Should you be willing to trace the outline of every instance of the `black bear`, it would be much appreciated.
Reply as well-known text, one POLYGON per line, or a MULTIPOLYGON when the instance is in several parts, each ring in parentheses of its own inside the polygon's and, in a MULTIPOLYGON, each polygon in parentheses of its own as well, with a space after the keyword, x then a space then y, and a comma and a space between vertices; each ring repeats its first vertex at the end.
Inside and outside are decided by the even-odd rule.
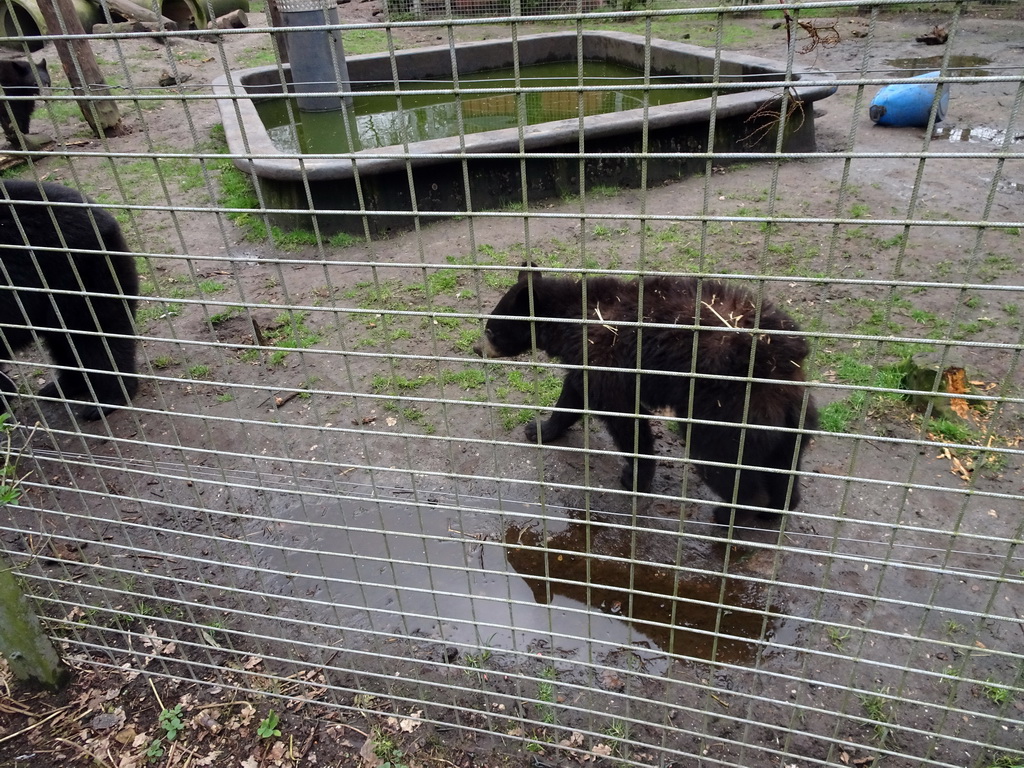
POLYGON ((19 146, 18 131, 24 135, 30 134, 30 120, 35 108, 35 97, 39 96, 41 87, 49 87, 51 83, 45 59, 37 64, 30 59, 0 59, 0 89, 4 95, 3 103, 0 107, 0 124, 8 141, 15 146, 19 146))
MULTIPOLYGON (((97 401, 80 409, 81 417, 92 421, 126 402, 137 390, 134 319, 139 280, 135 263, 114 217, 74 190, 55 184, 8 180, 0 182, 0 362, 12 361, 14 352, 31 346, 35 337, 41 338, 58 368, 57 378, 40 389, 41 396, 91 399, 97 401)), ((12 382, 7 376, 0 376, 0 390, 12 391, 12 382)))
MULTIPOLYGON (((583 409, 600 414, 620 452, 639 455, 638 462, 628 458, 620 480, 627 489, 649 491, 655 473, 654 442, 648 417, 656 409, 671 410, 688 430, 689 455, 702 462, 698 469, 711 489, 731 505, 735 491, 737 504, 762 508, 763 517, 795 508, 800 499, 799 481, 790 471, 797 469, 808 438, 797 430, 817 428, 817 413, 805 387, 802 365, 809 348, 790 316, 740 286, 709 279, 659 276, 632 283, 606 276, 579 280, 546 278, 531 269, 522 271, 516 284, 500 300, 486 323, 484 339, 476 351, 486 357, 515 356, 536 348, 570 366, 550 419, 525 426, 530 441, 552 442, 580 419, 583 409)), ((714 517, 723 524, 730 520, 730 506, 719 506, 714 517)))

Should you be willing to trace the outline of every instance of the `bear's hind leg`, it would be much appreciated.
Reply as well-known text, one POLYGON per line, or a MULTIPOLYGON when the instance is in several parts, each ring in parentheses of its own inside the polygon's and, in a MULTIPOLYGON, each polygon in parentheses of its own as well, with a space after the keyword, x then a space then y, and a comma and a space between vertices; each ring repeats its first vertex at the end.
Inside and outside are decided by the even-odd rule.
MULTIPOLYGON (((766 480, 770 499, 768 505, 783 512, 794 510, 798 507, 801 498, 800 479, 799 474, 790 474, 790 470, 800 471, 801 456, 796 454, 796 460, 794 465, 794 456, 797 451, 797 435, 787 435, 780 439, 780 443, 775 450, 768 465, 786 471, 782 473, 768 473, 766 480)), ((801 454, 808 439, 804 435, 800 447, 801 454)))
POLYGON ((93 421, 127 403, 137 389, 137 381, 133 376, 121 377, 121 373, 135 373, 135 340, 128 338, 108 338, 97 336, 77 336, 69 338, 66 334, 52 334, 45 339, 55 363, 62 368, 55 379, 40 389, 40 395, 47 397, 60 397, 76 399, 95 398, 97 404, 83 406, 79 412, 83 419, 93 421))
MULTIPOLYGON (((628 490, 634 490, 634 473, 635 475, 635 491, 640 492, 650 491, 655 473, 656 461, 654 457, 654 441, 649 419, 620 416, 604 416, 604 420, 618 450, 623 453, 630 454, 636 453, 640 456, 635 460, 631 457, 627 457, 620 478, 621 484, 628 490)), ((646 409, 640 408, 640 417, 647 417, 651 415, 646 409)))

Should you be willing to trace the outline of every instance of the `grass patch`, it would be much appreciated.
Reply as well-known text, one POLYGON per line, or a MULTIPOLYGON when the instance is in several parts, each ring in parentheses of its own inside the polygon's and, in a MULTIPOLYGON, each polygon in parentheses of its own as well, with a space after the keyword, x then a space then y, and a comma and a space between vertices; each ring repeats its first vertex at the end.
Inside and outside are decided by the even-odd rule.
MULTIPOLYGON (((280 250, 289 251, 321 244, 315 232, 304 230, 286 230, 271 224, 259 213, 260 203, 250 176, 236 168, 231 160, 225 159, 211 162, 210 166, 216 173, 219 184, 219 206, 230 209, 226 214, 229 220, 244 231, 246 239, 257 242, 270 239, 280 250)), ((223 125, 216 125, 211 131, 212 151, 225 154, 228 150, 223 125)), ((346 233, 338 233, 325 239, 326 244, 336 247, 346 247, 364 241, 346 233)))
MULTIPOLYGON (((383 30, 371 29, 359 29, 357 30, 347 30, 342 33, 342 41, 346 55, 352 55, 383 52, 388 50, 387 34, 383 30)), ((398 47, 396 40, 396 48, 398 47)))
POLYGON ((286 311, 275 317, 273 325, 263 329, 264 340, 267 345, 283 348, 271 355, 271 364, 278 364, 283 361, 289 350, 309 348, 322 340, 320 333, 306 326, 307 312, 286 311))

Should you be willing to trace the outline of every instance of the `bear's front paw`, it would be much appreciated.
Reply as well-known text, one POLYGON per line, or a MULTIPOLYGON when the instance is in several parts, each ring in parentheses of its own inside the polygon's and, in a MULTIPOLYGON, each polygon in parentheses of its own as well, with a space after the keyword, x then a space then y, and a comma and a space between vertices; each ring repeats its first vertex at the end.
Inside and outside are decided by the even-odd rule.
POLYGON ((107 404, 102 404, 98 405, 87 405, 82 407, 79 412, 80 417, 84 420, 89 421, 97 421, 101 419, 103 415, 111 413, 117 409, 117 405, 107 404))
MULTIPOLYGON (((641 462, 636 474, 635 491, 642 493, 648 493, 652 487, 654 474, 653 469, 649 469, 646 462, 641 462)), ((626 463, 621 473, 620 478, 621 485, 627 490, 634 491, 634 466, 632 461, 626 463)))
POLYGON ((536 420, 532 420, 526 424, 524 430, 527 441, 536 443, 538 440, 538 435, 539 427, 536 420))
POLYGON ((726 506, 719 506, 714 508, 713 513, 713 518, 716 523, 723 526, 728 526, 733 519, 733 509, 726 506))

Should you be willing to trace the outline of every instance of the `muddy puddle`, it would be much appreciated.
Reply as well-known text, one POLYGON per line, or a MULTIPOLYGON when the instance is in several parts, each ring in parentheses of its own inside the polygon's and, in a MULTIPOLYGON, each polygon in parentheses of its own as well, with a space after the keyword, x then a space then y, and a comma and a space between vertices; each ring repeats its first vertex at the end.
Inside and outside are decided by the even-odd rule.
MULTIPOLYGON (((894 75, 898 77, 911 77, 941 69, 943 59, 941 55, 926 57, 911 57, 888 59, 884 62, 895 69, 894 75)), ((979 56, 967 55, 951 55, 947 63, 947 75, 955 77, 984 77, 991 74, 983 68, 992 63, 991 59, 979 56)))
POLYGON ((291 599, 314 623, 344 631, 347 645, 398 635, 429 639, 454 648, 545 652, 565 657, 600 659, 629 648, 645 657, 645 664, 668 663, 663 653, 746 665, 789 642, 797 624, 783 615, 779 594, 735 560, 722 576, 724 545, 709 537, 680 536, 678 519, 670 530, 635 529, 629 525, 581 523, 572 510, 514 500, 377 490, 378 501, 361 491, 336 499, 296 496, 275 499, 274 524, 262 531, 257 557, 267 588, 291 599))
MULTIPOLYGON (((1000 145, 1007 141, 1007 133, 1005 129, 982 126, 944 126, 935 131, 936 138, 943 139, 953 142, 994 144, 1000 145)), ((1008 139, 1009 143, 1016 144, 1024 142, 1024 133, 1014 133, 1008 139)))

